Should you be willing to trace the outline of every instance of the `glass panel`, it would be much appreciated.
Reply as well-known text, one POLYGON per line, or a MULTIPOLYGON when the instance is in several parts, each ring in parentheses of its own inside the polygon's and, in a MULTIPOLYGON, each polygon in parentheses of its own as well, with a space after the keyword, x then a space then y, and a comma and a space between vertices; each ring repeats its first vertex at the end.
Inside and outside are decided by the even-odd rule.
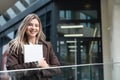
POLYGON ((58 44, 60 44, 58 46, 60 55, 61 63, 64 65, 76 64, 76 62, 75 58, 76 56, 75 57, 76 54, 76 50, 77 46, 76 45, 76 41, 74 40, 69 40, 63 41, 65 40, 60 40, 58 44))
POLYGON ((29 7, 30 6, 37 1, 39 0, 20 0, 20 1, 25 7, 29 7))
POLYGON ((95 10, 83 10, 79 11, 65 10, 60 10, 59 13, 60 20, 72 20, 70 19, 77 20, 88 20, 97 19, 98 18, 97 15, 97 11, 95 10))
POLYGON ((46 26, 46 18, 45 14, 41 15, 40 17, 43 28, 47 27, 46 26))
MULTIPOLYGON (((25 0, 29 5, 39 0, 25 0)), ((25 1, 23 0, 22 0, 20 1, 25 1)))
MULTIPOLYGON (((60 72, 62 73, 56 74, 53 76, 52 76, 52 80, 104 80, 103 73, 103 66, 107 66, 107 68, 108 68, 112 71, 112 67, 111 69, 112 63, 110 64, 88 64, 78 65, 62 66, 57 67, 41 68, 34 68, 24 69, 8 70, 4 71, 0 71, 0 79, 3 80, 38 80, 39 77, 39 80, 43 80, 43 78, 48 78, 46 77, 40 77, 43 75, 41 75, 43 71, 51 71, 52 74, 55 72, 52 73, 52 70, 58 68, 62 71, 60 72)), ((107 78, 109 79, 109 77, 111 77, 111 78, 112 79, 110 80, 115 80, 113 79, 112 78, 112 77, 115 77, 114 76, 110 76, 108 75, 112 75, 112 72, 109 73, 110 72, 106 72, 107 76, 108 74, 107 78)), ((115 67, 117 67, 116 65, 115 67)), ((118 76, 117 74, 116 76, 118 76)))
POLYGON ((80 62, 78 63, 84 63, 82 64, 89 63, 101 63, 102 62, 102 58, 101 53, 102 55, 101 50, 101 45, 100 43, 99 45, 100 41, 80 41, 80 54, 81 58, 80 56, 80 62))
POLYGON ((100 37, 101 36, 100 33, 100 24, 98 23, 82 23, 78 24, 72 23, 67 24, 63 23, 65 24, 58 24, 57 28, 58 32, 58 37, 100 37))
POLYGON ((49 26, 51 23, 51 12, 47 12, 46 15, 46 26, 49 26))
POLYGON ((20 13, 21 12, 18 8, 18 7, 14 5, 13 7, 12 5, 12 8, 16 14, 20 13))
POLYGON ((10 17, 6 11, 3 15, 6 21, 9 21, 10 19, 10 17))
POLYGON ((5 24, 6 22, 6 20, 2 14, 0 17, 0 24, 1 26, 5 24))
POLYGON ((10 8, 6 11, 8 15, 9 15, 11 19, 15 17, 16 15, 16 14, 12 8, 10 8))
POLYGON ((49 41, 50 41, 50 37, 51 33, 50 34, 51 25, 49 25, 45 28, 43 28, 43 31, 46 36, 46 40, 49 41))
POLYGON ((26 9, 24 5, 19 1, 18 0, 15 4, 15 5, 21 12, 25 10, 26 9))
MULTIPOLYGON (((1 43, 2 47, 7 44, 9 44, 7 43, 15 37, 14 32, 13 30, 12 32, 8 33, 8 34, 1 38, 1 43)), ((1 51, 2 51, 2 50, 1 49, 1 51)))
POLYGON ((14 37, 14 31, 13 31, 8 34, 7 35, 8 38, 12 40, 14 37))
POLYGON ((50 41, 50 39, 51 31, 50 33, 51 27, 51 19, 50 15, 51 17, 51 12, 50 11, 48 12, 47 13, 40 16, 40 17, 42 24, 43 28, 43 32, 44 32, 46 36, 46 40, 49 41, 50 41))
POLYGON ((78 39, 61 39, 59 38, 57 42, 57 51, 60 55, 60 60, 63 66, 64 65, 79 64, 95 63, 101 63, 103 62, 102 59, 101 45, 101 41, 94 41, 88 40, 78 41, 78 39))
POLYGON ((18 13, 19 15, 19 13, 24 11, 25 10, 30 6, 34 4, 33 3, 37 2, 39 0, 20 0, 16 1, 16 2, 12 7, 8 8, 9 9, 5 11, 7 12, 3 13, 3 16, 0 16, 0 22, 4 22, 0 24, 2 26, 8 21, 13 18, 17 16, 18 13))

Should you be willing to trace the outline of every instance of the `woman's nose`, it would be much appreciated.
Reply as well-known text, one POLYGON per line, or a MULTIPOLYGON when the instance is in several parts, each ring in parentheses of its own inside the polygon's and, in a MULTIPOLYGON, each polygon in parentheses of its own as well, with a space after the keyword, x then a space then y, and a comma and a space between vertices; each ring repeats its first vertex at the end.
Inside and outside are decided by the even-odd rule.
POLYGON ((35 29, 37 27, 34 25, 33 24, 32 29, 35 29))

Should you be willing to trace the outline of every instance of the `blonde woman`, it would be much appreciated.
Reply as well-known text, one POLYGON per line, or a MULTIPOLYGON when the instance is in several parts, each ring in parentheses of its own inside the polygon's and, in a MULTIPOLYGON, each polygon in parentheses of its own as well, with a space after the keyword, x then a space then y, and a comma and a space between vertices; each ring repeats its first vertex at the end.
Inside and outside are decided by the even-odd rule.
MULTIPOLYGON (((41 22, 39 18, 36 14, 29 14, 29 15, 25 17, 20 26, 18 30, 18 32, 16 38, 9 42, 9 53, 7 57, 7 68, 8 70, 21 69, 36 68, 40 68, 38 67, 42 68, 54 66, 59 66, 60 64, 53 50, 52 46, 50 42, 45 41, 45 36, 42 30, 42 27, 41 22), (32 45, 41 44, 43 47, 43 57, 45 57, 39 60, 34 62, 24 63, 24 59, 23 46, 26 44, 34 44, 32 45)), ((46 70, 42 70, 36 71, 32 72, 34 71, 28 73, 24 75, 19 77, 19 76, 17 77, 16 75, 17 79, 18 80, 50 80, 52 76, 57 74, 60 73, 60 69, 50 69, 46 70)))

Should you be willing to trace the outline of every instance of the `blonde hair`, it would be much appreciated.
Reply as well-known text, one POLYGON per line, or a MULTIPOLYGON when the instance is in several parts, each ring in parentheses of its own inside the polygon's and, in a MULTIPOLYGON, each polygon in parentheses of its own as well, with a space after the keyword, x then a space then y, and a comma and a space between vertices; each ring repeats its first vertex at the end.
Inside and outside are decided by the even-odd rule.
POLYGON ((46 37, 45 36, 42 30, 42 26, 40 18, 35 14, 30 14, 26 16, 21 23, 18 29, 18 31, 16 37, 16 38, 11 41, 10 40, 9 50, 10 48, 10 53, 12 53, 12 52, 17 50, 17 54, 20 47, 21 49, 26 42, 27 44, 26 40, 27 42, 27 37, 25 33, 26 29, 27 29, 27 25, 29 24, 31 20, 36 19, 38 20, 39 24, 40 30, 36 37, 36 41, 39 42, 44 42, 46 37))

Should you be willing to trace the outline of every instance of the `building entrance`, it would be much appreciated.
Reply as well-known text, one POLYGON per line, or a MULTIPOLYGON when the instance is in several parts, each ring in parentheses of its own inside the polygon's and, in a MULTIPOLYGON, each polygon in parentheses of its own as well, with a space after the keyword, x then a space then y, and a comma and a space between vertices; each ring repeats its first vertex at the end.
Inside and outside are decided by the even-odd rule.
POLYGON ((76 37, 72 38, 59 38, 57 42, 57 51, 60 57, 60 61, 63 66, 72 66, 68 69, 63 69, 64 72, 65 70, 66 75, 65 73, 66 76, 63 76, 67 78, 71 77, 69 78, 75 78, 72 80, 98 80, 102 78, 103 78, 103 66, 101 65, 90 65, 93 64, 98 63, 102 63, 101 46, 101 41, 99 39, 85 38, 81 38, 76 37), (74 67, 74 65, 78 65, 78 67, 74 67), (66 73, 67 72, 66 71, 70 71, 70 73, 66 73))

